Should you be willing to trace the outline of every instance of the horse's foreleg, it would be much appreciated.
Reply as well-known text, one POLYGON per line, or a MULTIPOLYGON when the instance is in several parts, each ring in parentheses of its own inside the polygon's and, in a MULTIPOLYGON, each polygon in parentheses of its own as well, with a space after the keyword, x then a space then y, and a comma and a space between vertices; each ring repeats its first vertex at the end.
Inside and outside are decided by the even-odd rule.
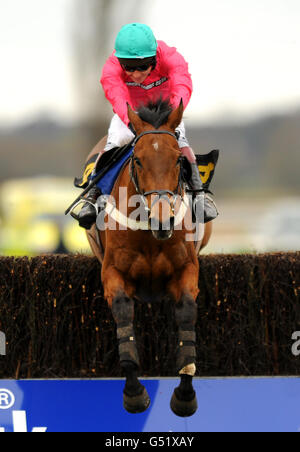
POLYGON ((145 411, 149 407, 150 401, 149 397, 145 388, 138 380, 139 360, 134 331, 133 327, 134 313, 134 302, 126 293, 124 280, 121 273, 112 267, 102 274, 105 291, 105 295, 111 308, 114 319, 117 325, 117 334, 119 345, 119 349, 120 363, 126 377, 126 384, 124 390, 124 406, 126 410, 132 413, 137 413, 145 411))
POLYGON ((184 295, 175 308, 175 316, 178 327, 178 339, 179 345, 176 360, 176 367, 179 375, 188 375, 192 377, 195 375, 196 369, 195 363, 196 361, 196 339, 195 326, 197 315, 197 307, 195 301, 188 295, 184 295))
MULTIPOLYGON (((196 412, 197 408, 197 398, 192 383, 193 378, 196 372, 196 335, 195 328, 197 317, 197 306, 195 301, 198 290, 198 286, 194 281, 194 289, 183 293, 175 306, 175 317, 178 328, 178 346, 176 360, 176 367, 181 379, 179 387, 175 389, 171 402, 171 407, 174 413, 180 416, 190 416, 196 412)), ((190 268, 187 273, 180 282, 182 283, 188 275, 191 289, 193 282, 194 275, 190 268)), ((180 286, 187 289, 186 285, 180 286)))
POLYGON ((180 385, 174 391, 171 401, 171 407, 174 413, 183 417, 193 415, 197 409, 197 398, 192 383, 193 378, 196 372, 196 339, 195 326, 197 315, 197 307, 193 298, 190 295, 186 294, 181 297, 180 302, 176 304, 175 311, 175 316, 178 327, 178 347, 176 359, 176 367, 180 377, 180 385))

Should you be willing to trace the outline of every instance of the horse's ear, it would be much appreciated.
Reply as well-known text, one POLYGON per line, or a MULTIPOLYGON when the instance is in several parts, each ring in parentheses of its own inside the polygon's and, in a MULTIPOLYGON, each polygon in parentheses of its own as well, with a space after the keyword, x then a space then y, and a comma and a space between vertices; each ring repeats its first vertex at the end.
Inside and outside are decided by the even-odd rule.
POLYGON ((170 115, 167 124, 171 129, 175 131, 176 128, 178 127, 182 120, 184 109, 183 101, 182 98, 180 104, 170 115))
POLYGON ((144 123, 140 117, 133 111, 128 102, 127 104, 128 116, 129 120, 135 131, 138 136, 144 129, 145 128, 144 123))

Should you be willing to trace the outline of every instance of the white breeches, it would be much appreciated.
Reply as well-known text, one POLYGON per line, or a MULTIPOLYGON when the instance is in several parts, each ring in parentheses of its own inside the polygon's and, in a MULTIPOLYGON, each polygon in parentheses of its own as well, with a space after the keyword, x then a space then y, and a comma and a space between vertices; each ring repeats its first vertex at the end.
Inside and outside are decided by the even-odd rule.
MULTIPOLYGON (((106 151, 116 147, 121 147, 129 143, 134 139, 134 135, 128 127, 122 121, 116 113, 112 119, 109 127, 107 143, 104 149, 106 151)), ((186 138, 185 133, 185 128, 183 120, 175 131, 179 133, 178 143, 180 148, 186 147, 190 146, 186 138)))

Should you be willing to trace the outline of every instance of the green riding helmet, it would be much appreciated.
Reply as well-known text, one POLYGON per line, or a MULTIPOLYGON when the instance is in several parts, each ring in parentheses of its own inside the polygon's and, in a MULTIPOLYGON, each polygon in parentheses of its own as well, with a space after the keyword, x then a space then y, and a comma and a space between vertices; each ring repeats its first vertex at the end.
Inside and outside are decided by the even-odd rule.
POLYGON ((157 42, 153 33, 150 27, 144 24, 136 23, 131 23, 133 24, 128 24, 123 27, 118 34, 116 39, 115 46, 116 51, 115 56, 122 59, 142 59, 151 57, 156 56, 157 50, 157 42))

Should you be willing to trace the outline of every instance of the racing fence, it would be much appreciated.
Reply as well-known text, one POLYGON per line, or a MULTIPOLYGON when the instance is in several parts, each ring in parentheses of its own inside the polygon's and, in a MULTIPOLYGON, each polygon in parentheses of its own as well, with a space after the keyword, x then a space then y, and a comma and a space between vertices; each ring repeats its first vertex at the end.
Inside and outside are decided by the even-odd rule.
MULTIPOLYGON (((0 258, 0 330, 6 335, 6 356, 0 356, 0 378, 65 378, 118 377, 122 375, 119 363, 115 323, 104 299, 100 278, 100 265, 96 259, 80 255, 68 256, 49 255, 33 258, 0 258)), ((200 265, 197 334, 197 376, 223 376, 300 375, 299 357, 292 353, 292 336, 295 331, 300 331, 300 252, 253 255, 214 255, 200 257, 200 265)), ((169 301, 151 304, 136 303, 135 326, 143 376, 175 376, 174 360, 177 343, 173 306, 169 301)))

